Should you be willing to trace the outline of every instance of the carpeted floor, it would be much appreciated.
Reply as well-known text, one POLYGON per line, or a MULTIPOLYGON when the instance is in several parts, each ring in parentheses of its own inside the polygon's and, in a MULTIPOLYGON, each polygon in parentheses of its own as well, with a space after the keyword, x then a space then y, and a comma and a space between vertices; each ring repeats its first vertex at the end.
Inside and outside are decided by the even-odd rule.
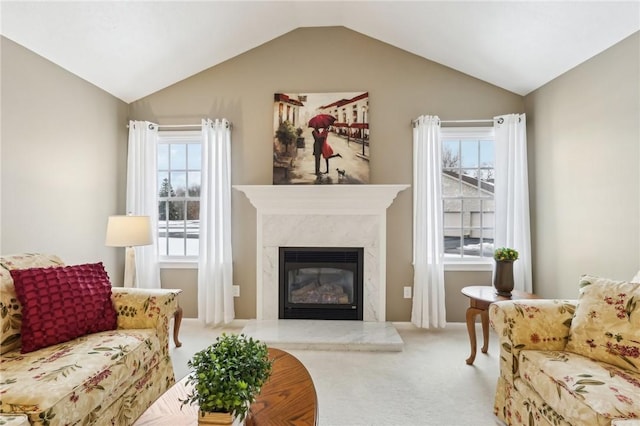
MULTIPOLYGON (((402 426, 416 425, 435 426, 492 426, 501 424, 492 411, 499 359, 496 336, 491 331, 489 353, 484 355, 479 350, 473 367, 465 364, 470 351, 466 325, 459 323, 449 323, 445 329, 431 330, 418 329, 409 324, 394 324, 404 343, 404 350, 400 352, 331 351, 286 349, 304 364, 312 376, 318 396, 320 426, 355 426, 359 425, 402 426)), ((202 327, 196 320, 183 320, 180 332, 181 348, 172 347, 171 352, 177 380, 188 374, 187 363, 194 353, 210 344, 223 332, 239 334, 246 323, 215 329, 202 327)), ((477 334, 481 342, 482 334, 478 323, 477 334)))

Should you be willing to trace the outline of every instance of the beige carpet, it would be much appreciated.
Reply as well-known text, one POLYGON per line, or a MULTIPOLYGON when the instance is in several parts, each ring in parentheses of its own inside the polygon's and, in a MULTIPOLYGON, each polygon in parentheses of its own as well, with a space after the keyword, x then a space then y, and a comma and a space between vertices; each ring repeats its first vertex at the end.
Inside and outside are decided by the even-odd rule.
MULTIPOLYGON (((423 330, 404 324, 394 324, 404 343, 403 352, 391 352, 341 351, 286 349, 304 364, 312 376, 318 396, 320 426, 355 426, 359 425, 402 426, 416 425, 441 426, 492 426, 501 424, 492 413, 499 358, 496 337, 491 331, 489 353, 483 355, 479 350, 474 366, 465 365, 469 353, 468 337, 465 324, 451 323, 445 329, 423 330)), ((171 353, 177 380, 189 373, 186 364, 191 355, 211 343, 223 332, 241 332, 246 322, 229 327, 211 329, 202 327, 196 320, 183 320, 180 332, 181 348, 172 348, 171 353)), ((480 339, 482 334, 478 323, 477 332, 480 339)))

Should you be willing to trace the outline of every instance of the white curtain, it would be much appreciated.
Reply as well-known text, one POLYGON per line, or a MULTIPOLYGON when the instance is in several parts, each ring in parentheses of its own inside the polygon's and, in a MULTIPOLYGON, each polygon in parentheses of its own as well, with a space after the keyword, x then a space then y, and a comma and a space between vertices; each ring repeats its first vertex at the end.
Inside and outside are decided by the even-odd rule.
POLYGON ((208 120, 202 120, 202 175, 200 201, 200 241, 198 283, 198 315, 201 322, 213 325, 230 322, 235 318, 232 286, 233 282, 232 267, 231 223, 231 134, 230 123, 226 120, 208 120))
POLYGON ((135 257, 136 277, 134 286, 142 288, 160 288, 160 274, 157 253, 157 221, 158 215, 157 192, 157 148, 158 132, 157 125, 144 121, 129 121, 127 176, 126 207, 127 214, 149 216, 152 230, 153 245, 135 247, 135 257))
POLYGON ((441 196, 441 162, 440 119, 436 116, 421 116, 414 122, 413 139, 413 237, 414 290, 411 322, 420 328, 441 327, 446 326, 443 254, 444 248, 442 220, 443 220, 441 196))
POLYGON ((514 264, 514 288, 523 291, 532 292, 531 244, 530 227, 527 156, 526 131, 526 114, 511 114, 494 118, 495 138, 496 145, 495 152, 495 231, 494 244, 496 248, 503 247, 515 248, 519 253, 519 258, 514 264))

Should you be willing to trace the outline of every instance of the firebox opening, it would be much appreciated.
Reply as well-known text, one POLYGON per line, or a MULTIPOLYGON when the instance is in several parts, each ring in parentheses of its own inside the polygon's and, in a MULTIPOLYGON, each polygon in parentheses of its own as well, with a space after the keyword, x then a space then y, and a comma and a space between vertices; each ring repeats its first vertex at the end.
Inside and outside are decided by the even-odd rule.
POLYGON ((351 248, 279 247, 279 319, 319 319, 342 320, 363 320, 363 248, 351 248))

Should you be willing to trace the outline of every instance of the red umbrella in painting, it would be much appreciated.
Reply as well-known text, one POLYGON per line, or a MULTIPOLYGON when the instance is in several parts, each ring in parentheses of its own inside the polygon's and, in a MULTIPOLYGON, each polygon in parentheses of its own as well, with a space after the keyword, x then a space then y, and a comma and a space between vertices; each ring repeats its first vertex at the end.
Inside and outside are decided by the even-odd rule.
POLYGON ((337 120, 334 116, 326 114, 320 114, 315 116, 309 120, 308 126, 315 129, 322 128, 326 128, 333 124, 337 120))

